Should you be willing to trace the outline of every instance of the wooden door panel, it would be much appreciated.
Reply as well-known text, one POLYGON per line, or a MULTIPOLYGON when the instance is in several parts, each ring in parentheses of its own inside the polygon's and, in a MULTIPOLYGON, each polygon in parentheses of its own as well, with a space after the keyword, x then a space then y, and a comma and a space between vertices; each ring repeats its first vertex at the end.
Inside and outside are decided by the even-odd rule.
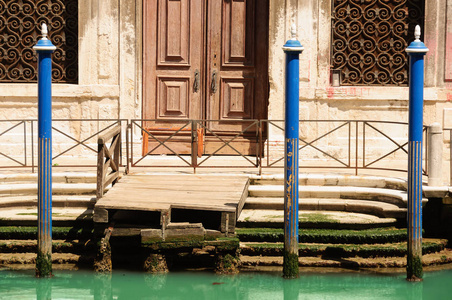
MULTIPOLYGON (((144 86, 143 115, 144 119, 157 119, 161 120, 176 119, 202 119, 202 89, 195 87, 195 80, 198 80, 198 87, 202 85, 202 71, 204 47, 204 35, 203 0, 145 0, 144 55, 144 86)), ((171 123, 163 122, 159 125, 174 127, 171 123)), ((155 125, 148 121, 144 127, 151 127, 155 125)))
POLYGON ((254 15, 255 11, 254 6, 254 0, 233 0, 231 1, 224 1, 223 10, 223 14, 222 35, 223 39, 222 56, 222 66, 226 67, 231 66, 254 66, 254 15))
POLYGON ((189 66, 190 54, 190 0, 180 0, 162 1, 160 0, 158 7, 158 18, 157 22, 158 30, 158 66, 177 66, 184 65, 189 66))
POLYGON ((182 119, 188 119, 189 113, 190 85, 190 77, 184 78, 180 76, 177 77, 157 76, 158 83, 157 94, 157 110, 158 112, 157 119, 175 118, 182 119))
MULTIPOLYGON (((144 22, 143 37, 144 45, 143 54, 144 58, 143 75, 143 118, 157 120, 143 122, 143 127, 161 141, 166 139, 181 128, 187 126, 164 144, 178 153, 190 153, 191 141, 191 130, 184 120, 195 119, 201 119, 203 110, 203 72, 205 43, 204 12, 204 0, 144 0, 144 22)), ((160 144, 153 138, 144 133, 143 152, 144 154, 160 144)), ((153 154, 170 153, 172 152, 161 145, 153 154)))
MULTIPOLYGON (((207 119, 214 120, 224 120, 229 122, 211 123, 209 129, 220 133, 229 134, 243 130, 244 125, 239 122, 233 123, 229 121, 258 118, 254 111, 256 91, 255 79, 256 75, 255 54, 257 45, 254 32, 256 28, 256 0, 233 0, 227 1, 215 0, 210 2, 209 10, 210 20, 222 20, 222 22, 211 21, 208 25, 208 43, 210 47, 208 55, 208 74, 218 73, 219 92, 210 89, 207 105, 207 119)), ((259 43, 267 44, 265 38, 259 37, 259 43)), ((255 134, 251 132, 247 134, 255 134)))
POLYGON ((220 85, 221 86, 220 105, 220 119, 224 120, 229 119, 252 119, 253 101, 248 100, 253 99, 254 85, 254 78, 228 78, 222 77, 220 85))

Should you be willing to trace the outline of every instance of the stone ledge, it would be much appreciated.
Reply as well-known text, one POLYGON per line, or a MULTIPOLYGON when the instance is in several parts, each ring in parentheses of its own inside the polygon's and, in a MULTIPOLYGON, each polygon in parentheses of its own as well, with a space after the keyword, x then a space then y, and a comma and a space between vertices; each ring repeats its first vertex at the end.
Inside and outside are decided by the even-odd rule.
MULTIPOLYGON (((119 85, 89 85, 67 84, 52 84, 52 97, 57 98, 119 98, 120 94, 120 90, 119 85)), ((29 84, 0 84, 0 95, 7 95, 5 96, 1 96, 0 99, 5 100, 22 100, 25 98, 32 98, 37 99, 37 83, 31 83, 29 84)))
MULTIPOLYGON (((406 205, 407 201, 407 192, 403 191, 378 188, 357 187, 341 186, 299 186, 299 198, 335 198, 350 199, 371 200, 384 202, 401 205, 406 205)), ((266 186, 249 186, 249 196, 254 197, 284 197, 284 185, 268 185, 266 186)))
POLYGON ((447 186, 423 186, 423 193, 424 197, 431 198, 443 198, 447 197, 450 193, 450 188, 447 186))

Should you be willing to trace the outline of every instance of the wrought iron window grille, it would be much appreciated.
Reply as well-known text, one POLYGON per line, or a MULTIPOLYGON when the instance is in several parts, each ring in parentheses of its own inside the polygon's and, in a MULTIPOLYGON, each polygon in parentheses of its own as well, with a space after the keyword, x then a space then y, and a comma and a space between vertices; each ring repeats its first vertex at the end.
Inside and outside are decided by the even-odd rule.
POLYGON ((49 26, 49 38, 57 48, 52 57, 53 65, 52 78, 55 83, 78 83, 78 0, 0 0, 0 83, 24 83, 37 81, 37 57, 32 48, 36 44, 40 34, 42 22, 49 26))
POLYGON ((341 85, 391 85, 402 86, 408 84, 408 57, 405 50, 408 45, 413 39, 415 24, 423 27, 425 0, 332 0, 332 70, 340 70, 341 85))

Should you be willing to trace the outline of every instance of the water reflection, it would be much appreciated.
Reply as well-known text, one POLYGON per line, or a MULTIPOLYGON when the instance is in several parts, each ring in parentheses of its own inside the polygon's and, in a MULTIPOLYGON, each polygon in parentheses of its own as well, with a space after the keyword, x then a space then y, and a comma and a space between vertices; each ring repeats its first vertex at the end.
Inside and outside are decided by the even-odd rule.
POLYGON ((92 299, 99 300, 122 299, 257 299, 282 299, 286 300, 305 299, 443 299, 449 299, 452 292, 452 270, 426 273, 424 282, 413 283, 405 282, 404 274, 396 275, 364 275, 360 273, 318 274, 302 274, 299 279, 285 280, 277 273, 246 273, 235 276, 220 276, 208 273, 172 273, 155 275, 116 271, 110 275, 99 275, 91 272, 77 271, 71 272, 55 271, 55 278, 35 278, 33 272, 18 272, 0 271, 0 299, 92 299))
POLYGON ((41 278, 36 280, 36 295, 38 300, 47 300, 52 299, 52 278, 41 278))

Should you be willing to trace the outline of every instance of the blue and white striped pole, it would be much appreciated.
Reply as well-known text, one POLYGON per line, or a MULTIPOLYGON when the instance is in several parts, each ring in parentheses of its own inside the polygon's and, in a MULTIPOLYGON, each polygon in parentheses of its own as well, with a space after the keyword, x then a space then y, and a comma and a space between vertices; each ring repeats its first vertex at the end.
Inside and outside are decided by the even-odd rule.
POLYGON ((418 281, 422 280, 423 273, 422 260, 422 149, 423 127, 423 100, 424 78, 424 56, 429 49, 420 40, 421 30, 418 24, 415 29, 415 40, 407 47, 406 51, 410 57, 409 78, 409 135, 408 158, 408 242, 407 265, 407 281, 418 281))
POLYGON ((299 226, 298 207, 298 168, 299 122, 299 55, 304 49, 300 42, 296 38, 296 28, 293 24, 291 30, 292 38, 282 47, 286 55, 285 102, 285 173, 284 205, 284 251, 283 274, 284 278, 297 278, 299 273, 298 254, 298 230, 299 226))
POLYGON ((46 24, 42 23, 42 34, 43 36, 33 48, 38 54, 38 238, 37 242, 38 244, 36 266, 36 277, 48 277, 52 276, 52 113, 51 109, 52 101, 51 89, 52 79, 52 66, 51 55, 56 48, 47 37, 48 32, 46 24))

